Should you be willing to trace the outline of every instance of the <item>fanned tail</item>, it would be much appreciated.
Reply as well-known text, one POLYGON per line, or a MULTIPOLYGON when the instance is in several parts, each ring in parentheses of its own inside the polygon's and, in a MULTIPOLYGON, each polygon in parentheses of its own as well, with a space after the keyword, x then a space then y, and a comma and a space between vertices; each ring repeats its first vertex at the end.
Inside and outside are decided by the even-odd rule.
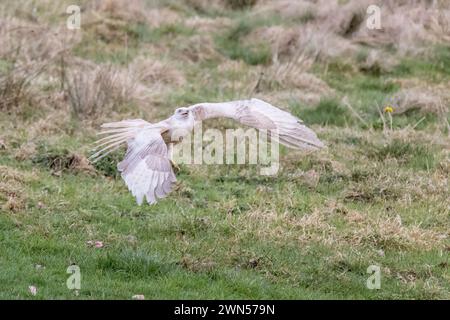
POLYGON ((122 144, 126 143, 128 140, 133 139, 140 130, 152 124, 144 120, 140 119, 132 119, 130 120, 125 120, 117 122, 106 123, 101 125, 102 131, 99 132, 98 135, 107 135, 102 138, 97 140, 94 144, 94 147, 91 151, 94 153, 88 158, 93 164, 112 152, 120 148, 122 144))

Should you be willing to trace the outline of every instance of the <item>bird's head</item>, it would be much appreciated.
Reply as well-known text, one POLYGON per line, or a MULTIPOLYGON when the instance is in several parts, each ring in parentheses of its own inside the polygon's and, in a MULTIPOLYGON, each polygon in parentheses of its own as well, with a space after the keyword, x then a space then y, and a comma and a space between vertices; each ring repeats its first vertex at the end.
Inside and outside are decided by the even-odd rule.
POLYGON ((188 119, 192 114, 191 110, 185 107, 180 108, 176 109, 174 114, 175 118, 182 120, 184 119, 188 119))

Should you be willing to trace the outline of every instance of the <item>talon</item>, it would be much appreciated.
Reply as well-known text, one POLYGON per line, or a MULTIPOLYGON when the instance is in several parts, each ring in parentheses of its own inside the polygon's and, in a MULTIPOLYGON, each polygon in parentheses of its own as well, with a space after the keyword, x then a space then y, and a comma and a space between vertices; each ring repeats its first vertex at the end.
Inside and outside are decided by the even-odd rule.
POLYGON ((177 172, 181 171, 181 169, 176 163, 171 160, 170 160, 173 170, 174 168, 175 173, 179 173, 177 172))

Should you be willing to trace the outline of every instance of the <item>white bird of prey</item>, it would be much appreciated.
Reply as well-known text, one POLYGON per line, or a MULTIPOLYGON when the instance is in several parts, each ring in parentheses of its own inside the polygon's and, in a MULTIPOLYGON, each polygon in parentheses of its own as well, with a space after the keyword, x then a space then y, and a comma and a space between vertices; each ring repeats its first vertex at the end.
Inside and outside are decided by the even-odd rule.
POLYGON ((264 129, 269 132, 278 132, 277 140, 288 147, 303 150, 315 150, 325 147, 313 131, 304 125, 301 120, 289 113, 261 100, 253 98, 254 99, 217 103, 202 103, 176 109, 173 115, 167 119, 154 124, 148 122, 141 119, 124 120, 118 122, 106 123, 101 126, 104 130, 99 133, 108 135, 96 142, 95 153, 89 158, 94 162, 119 148, 122 144, 126 143, 128 147, 125 157, 118 165, 118 169, 128 188, 136 199, 140 206, 145 198, 149 204, 154 204, 159 198, 163 198, 169 194, 176 180, 168 150, 168 144, 180 142, 182 138, 178 132, 183 132, 187 136, 193 129, 195 121, 201 121, 211 118, 225 117, 234 119, 242 124, 259 129, 264 129))

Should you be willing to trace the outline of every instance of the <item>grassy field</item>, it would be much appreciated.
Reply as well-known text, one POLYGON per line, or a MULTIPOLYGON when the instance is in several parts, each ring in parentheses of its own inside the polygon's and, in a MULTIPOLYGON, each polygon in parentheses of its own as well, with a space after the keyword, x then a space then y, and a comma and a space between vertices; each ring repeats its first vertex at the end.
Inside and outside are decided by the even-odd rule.
MULTIPOLYGON (((442 1, 439 9, 419 4, 382 8, 383 33, 366 31, 361 1, 312 2, 302 1, 187 0, 183 1, 81 1, 81 30, 67 30, 65 7, 77 1, 21 1, 0 5, 0 291, 0 299, 129 299, 140 293, 148 299, 450 299, 450 189, 450 112, 450 31, 443 21, 450 16, 450 7, 442 1), (86 158, 101 122, 140 117, 152 122, 171 114, 176 107, 204 101, 221 101, 258 97, 291 112, 305 121, 329 148, 310 154, 281 148, 281 171, 274 177, 259 176, 258 167, 247 165, 182 165, 174 193, 154 206, 138 206, 117 173, 116 164, 123 155, 123 149, 92 166, 86 158), (81 289, 76 291, 66 288, 67 268, 74 263, 81 269, 81 289), (369 290, 366 286, 371 264, 381 267, 381 289, 369 290), (418 21, 413 14, 431 18, 418 21), (37 287, 37 294, 30 293, 29 286, 37 287), (394 113, 385 112, 385 106, 392 106, 394 113), (394 22, 405 19, 401 28, 394 22), (91 244, 101 240, 100 248, 91 244)), ((225 128, 236 124, 226 121, 210 121, 207 126, 225 128)))

